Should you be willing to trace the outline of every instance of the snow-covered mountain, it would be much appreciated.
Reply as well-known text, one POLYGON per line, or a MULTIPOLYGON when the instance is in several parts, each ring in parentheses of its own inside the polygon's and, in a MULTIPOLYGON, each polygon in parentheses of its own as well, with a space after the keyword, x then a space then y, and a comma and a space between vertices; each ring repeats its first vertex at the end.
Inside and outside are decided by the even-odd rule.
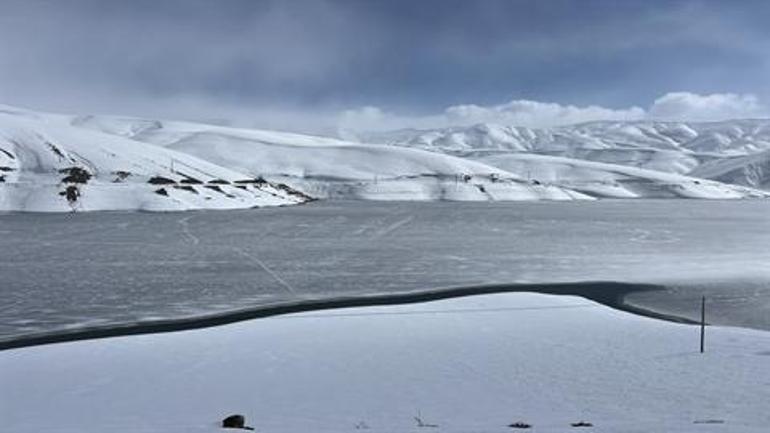
POLYGON ((273 184, 183 153, 125 138, 72 126, 69 117, 31 112, 8 107, 0 107, 0 210, 47 211, 139 209, 144 210, 179 210, 203 208, 238 208, 292 204, 306 201, 308 197, 283 185, 273 184))
POLYGON ((326 138, 280 132, 230 128, 184 122, 151 121, 128 118, 86 116, 73 119, 72 123, 81 127, 108 133, 182 152, 242 172, 291 185, 314 197, 386 200, 535 200, 542 199, 557 200, 590 199, 587 195, 557 185, 531 182, 515 174, 479 162, 435 152, 390 146, 361 144, 326 138))
POLYGON ((770 196, 750 188, 676 174, 616 164, 612 164, 562 157, 529 153, 497 153, 477 158, 482 162, 514 172, 525 173, 533 181, 558 184, 595 197, 630 198, 736 198, 770 196))
MULTIPOLYGON (((591 138, 576 148, 561 144, 555 133, 527 129, 484 126, 441 135, 441 131, 419 133, 402 131, 387 141, 401 146, 357 143, 329 138, 281 132, 233 128, 193 123, 104 116, 72 116, 48 114, 0 106, 0 210, 56 211, 126 209, 173 210, 204 208, 237 208, 301 203, 312 198, 335 198, 381 200, 565 200, 619 197, 747 198, 769 195, 751 188, 698 179, 678 174, 694 167, 711 167, 710 177, 732 181, 740 177, 742 160, 735 156, 737 167, 713 163, 725 160, 715 156, 707 163, 696 152, 672 144, 631 147, 591 138), (643 162, 634 165, 659 168, 674 174, 609 163, 593 163, 574 158, 536 155, 531 152, 558 154, 559 145, 565 154, 595 151, 611 152, 643 162)), ((766 145, 757 139, 751 145, 729 142, 729 154, 742 155, 766 145)), ((689 134, 686 127, 671 127, 659 137, 683 137, 689 134)), ((761 161, 752 160, 763 177, 767 171, 761 161)))
POLYGON ((747 185, 756 188, 770 190, 770 150, 743 156, 719 158, 702 164, 690 173, 694 176, 708 178, 731 184, 747 185))
POLYGON ((705 177, 753 187, 767 186, 767 171, 757 174, 757 166, 762 165, 761 158, 740 158, 770 150, 770 119, 758 120, 737 120, 717 122, 663 122, 649 121, 627 122, 597 122, 542 129, 485 124, 472 126, 429 130, 405 130, 383 133, 366 134, 361 137, 367 141, 437 151, 467 157, 503 152, 524 152, 565 157, 630 166, 665 172, 705 177), (725 177, 723 171, 715 167, 728 167, 731 174, 725 177))

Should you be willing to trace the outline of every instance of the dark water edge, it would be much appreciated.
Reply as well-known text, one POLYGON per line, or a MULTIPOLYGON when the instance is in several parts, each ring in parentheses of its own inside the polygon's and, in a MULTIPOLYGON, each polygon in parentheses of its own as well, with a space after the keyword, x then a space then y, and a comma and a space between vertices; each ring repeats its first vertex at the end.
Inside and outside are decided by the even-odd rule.
POLYGON ((666 287, 661 285, 598 281, 586 282, 543 284, 500 284, 469 287, 461 287, 376 295, 300 300, 194 317, 167 319, 117 325, 88 327, 74 330, 32 334, 0 340, 0 351, 49 344, 124 336, 173 332, 225 325, 237 322, 303 312, 360 307, 421 303, 453 298, 515 292, 530 292, 553 295, 566 295, 579 296, 614 309, 651 318, 686 324, 699 323, 686 317, 664 313, 626 303, 625 299, 630 293, 665 291, 666 287))

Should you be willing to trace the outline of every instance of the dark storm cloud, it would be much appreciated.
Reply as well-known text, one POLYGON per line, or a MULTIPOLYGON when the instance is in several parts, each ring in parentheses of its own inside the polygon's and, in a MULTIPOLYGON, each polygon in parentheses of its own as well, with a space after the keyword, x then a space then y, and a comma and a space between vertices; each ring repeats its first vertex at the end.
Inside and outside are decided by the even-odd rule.
POLYGON ((192 0, 178 1, 118 0, 0 1, 0 102, 53 110, 118 112, 173 117, 252 118, 265 124, 326 123, 340 110, 368 105, 414 114, 443 113, 446 107, 461 104, 495 105, 517 98, 583 105, 597 104, 618 108, 649 104, 668 91, 752 93, 766 99, 770 35, 762 18, 770 12, 770 5, 761 1, 674 1, 632 0, 464 1, 456 0, 416 1, 326 1, 192 0))

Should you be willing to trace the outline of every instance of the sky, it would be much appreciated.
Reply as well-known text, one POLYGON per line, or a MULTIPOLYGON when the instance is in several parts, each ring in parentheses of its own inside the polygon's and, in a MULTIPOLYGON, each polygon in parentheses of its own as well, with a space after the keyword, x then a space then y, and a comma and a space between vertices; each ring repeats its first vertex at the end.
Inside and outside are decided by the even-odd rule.
POLYGON ((54 112, 115 114, 188 120, 328 134, 344 131, 457 126, 489 122, 541 127, 595 120, 714 120, 743 117, 767 117, 770 91, 770 26, 766 25, 770 1, 672 0, 481 0, 289 0, 0 0, 0 103, 54 112))

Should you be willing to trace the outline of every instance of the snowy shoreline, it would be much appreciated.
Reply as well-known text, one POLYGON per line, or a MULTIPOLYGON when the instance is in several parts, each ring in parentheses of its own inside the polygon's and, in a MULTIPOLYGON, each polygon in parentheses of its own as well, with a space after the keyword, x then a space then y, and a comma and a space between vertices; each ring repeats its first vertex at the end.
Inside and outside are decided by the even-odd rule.
POLYGON ((448 299, 507 293, 531 293, 579 296, 614 309, 646 317, 678 323, 691 324, 696 323, 686 318, 628 304, 623 300, 629 293, 666 289, 661 285, 598 281, 586 282, 543 284, 503 284, 435 289, 376 295, 368 295, 296 300, 213 314, 173 319, 168 319, 99 327, 88 327, 75 330, 41 333, 4 339, 0 340, 0 351, 50 344, 107 338, 137 335, 175 332, 213 327, 257 319, 292 314, 328 310, 422 303, 448 299))
POLYGON ((593 423, 593 432, 764 432, 770 422, 765 406, 768 398, 770 338, 769 332, 715 326, 708 329, 705 354, 698 353, 698 328, 646 318, 614 310, 579 297, 521 293, 508 293, 441 300, 427 303, 293 314, 191 331, 75 342, 0 352, 3 386, 15 391, 0 395, 0 414, 4 428, 15 433, 72 432, 222 432, 217 424, 226 415, 241 412, 258 431, 285 433, 357 431, 362 421, 374 432, 417 432, 414 415, 438 426, 434 432, 509 432, 508 423, 530 423, 536 432, 564 432, 577 421, 593 423))

